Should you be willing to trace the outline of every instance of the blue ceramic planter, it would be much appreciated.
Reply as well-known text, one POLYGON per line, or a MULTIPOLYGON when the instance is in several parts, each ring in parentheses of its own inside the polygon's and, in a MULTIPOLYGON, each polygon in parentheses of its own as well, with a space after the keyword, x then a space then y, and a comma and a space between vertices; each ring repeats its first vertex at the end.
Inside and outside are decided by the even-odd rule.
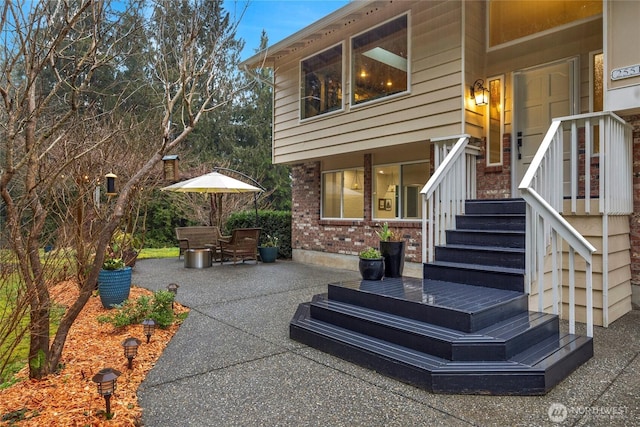
POLYGON ((99 294, 103 307, 108 308, 112 308, 113 305, 120 304, 126 300, 129 296, 131 284, 132 271, 131 267, 127 267, 117 270, 100 270, 98 280, 98 286, 99 294))
POLYGON ((258 250, 260 255, 260 259, 261 259, 263 263, 272 263, 276 261, 278 254, 279 247, 258 247, 258 250))

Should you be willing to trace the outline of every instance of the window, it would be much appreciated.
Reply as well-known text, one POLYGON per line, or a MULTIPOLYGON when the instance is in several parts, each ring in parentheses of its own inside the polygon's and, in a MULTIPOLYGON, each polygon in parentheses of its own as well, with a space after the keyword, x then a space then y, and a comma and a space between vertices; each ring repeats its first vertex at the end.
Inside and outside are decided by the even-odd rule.
POLYGON ((503 122, 502 115, 502 78, 493 78, 489 80, 488 128, 486 152, 486 162, 487 166, 492 166, 501 165, 503 161, 502 138, 502 126, 503 122))
POLYGON ((345 218, 362 219, 364 215, 364 193, 363 189, 364 177, 364 169, 352 169, 348 170, 322 173, 322 218, 345 218))
POLYGON ((374 188, 374 203, 373 210, 375 219, 418 219, 422 217, 422 207, 420 191, 427 181, 429 168, 427 162, 380 166, 374 168, 373 184, 374 188))
POLYGON ((554 28, 602 14, 603 2, 599 0, 558 0, 536 1, 525 0, 513 1, 491 0, 489 4, 489 46, 492 47, 554 28))
MULTIPOLYGON (((598 112, 603 111, 604 90, 603 85, 604 85, 603 78, 604 71, 603 60, 603 53, 590 53, 590 64, 591 84, 592 90, 590 100, 591 112, 598 112)), ((599 131, 600 129, 599 125, 594 125, 592 134, 594 138, 592 148, 592 154, 596 154, 599 153, 600 137, 599 131)))
POLYGON ((356 105, 391 95, 408 91, 408 16, 404 15, 352 38, 351 42, 352 60, 352 104, 356 105))
POLYGON ((300 118, 304 119, 327 113, 333 111, 343 109, 342 90, 343 83, 342 78, 343 73, 342 56, 343 45, 340 44, 311 57, 301 61, 301 83, 300 118))

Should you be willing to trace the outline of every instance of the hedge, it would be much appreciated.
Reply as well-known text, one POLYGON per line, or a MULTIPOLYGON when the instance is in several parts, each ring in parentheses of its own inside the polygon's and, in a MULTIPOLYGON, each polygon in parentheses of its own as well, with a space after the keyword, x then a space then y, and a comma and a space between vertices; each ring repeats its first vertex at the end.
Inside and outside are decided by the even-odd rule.
POLYGON ((262 229, 261 236, 261 243, 263 243, 267 234, 279 238, 279 245, 278 258, 291 258, 292 254, 291 243, 291 211, 283 211, 259 210, 257 224, 255 210, 232 213, 225 224, 225 230, 222 231, 223 234, 231 234, 231 230, 235 228, 251 228, 258 227, 262 229))

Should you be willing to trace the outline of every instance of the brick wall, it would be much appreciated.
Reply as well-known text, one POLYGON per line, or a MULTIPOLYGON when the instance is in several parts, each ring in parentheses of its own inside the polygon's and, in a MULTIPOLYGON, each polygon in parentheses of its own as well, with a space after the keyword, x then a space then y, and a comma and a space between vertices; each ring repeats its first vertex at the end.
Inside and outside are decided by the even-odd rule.
MULTIPOLYGON (((292 248, 341 254, 356 255, 368 246, 379 247, 379 239, 375 232, 380 222, 371 219, 371 178, 372 168, 370 155, 364 155, 364 167, 365 206, 362 220, 320 220, 321 173, 320 162, 315 162, 293 165, 292 170, 293 185, 292 190, 292 248)), ((394 221, 389 224, 396 234, 401 235, 405 243, 405 259, 410 262, 421 262, 421 222, 394 221)))
POLYGON ((506 133, 503 137, 503 164, 498 166, 486 166, 486 143, 485 139, 473 141, 472 144, 479 147, 481 151, 477 159, 477 197, 480 199, 489 199, 508 198, 512 197, 511 192, 511 135, 506 133))
POLYGON ((631 272, 632 276, 631 280, 633 284, 640 285, 640 115, 629 116, 622 118, 633 126, 633 176, 634 212, 630 217, 631 243, 631 272))

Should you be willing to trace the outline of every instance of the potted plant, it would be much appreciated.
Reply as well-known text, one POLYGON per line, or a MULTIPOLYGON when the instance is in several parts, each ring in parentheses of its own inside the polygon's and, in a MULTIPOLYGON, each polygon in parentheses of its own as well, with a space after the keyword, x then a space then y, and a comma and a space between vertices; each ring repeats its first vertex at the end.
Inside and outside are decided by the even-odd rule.
POLYGON ((375 231, 380 239, 380 251, 385 261, 385 269, 384 276, 393 278, 402 276, 404 264, 404 241, 400 240, 390 228, 387 222, 386 222, 381 225, 379 230, 375 231))
POLYGON ((111 241, 111 246, 115 253, 120 253, 125 265, 130 267, 134 267, 139 253, 142 247, 142 243, 141 239, 133 234, 119 230, 117 230, 114 234, 111 241))
POLYGON ((276 261, 278 254, 279 249, 278 244, 279 242, 279 238, 273 235, 265 234, 265 238, 263 244, 257 248, 260 255, 260 259, 265 263, 272 263, 276 261))
POLYGON ((379 250, 371 247, 359 252, 359 270, 363 279, 366 280, 378 280, 382 279, 384 272, 384 260, 379 250))
POLYGON ((104 262, 98 276, 98 288, 99 294, 103 307, 110 308, 125 301, 129 296, 131 284, 132 268, 125 265, 120 253, 116 253, 111 246, 107 250, 104 262))

